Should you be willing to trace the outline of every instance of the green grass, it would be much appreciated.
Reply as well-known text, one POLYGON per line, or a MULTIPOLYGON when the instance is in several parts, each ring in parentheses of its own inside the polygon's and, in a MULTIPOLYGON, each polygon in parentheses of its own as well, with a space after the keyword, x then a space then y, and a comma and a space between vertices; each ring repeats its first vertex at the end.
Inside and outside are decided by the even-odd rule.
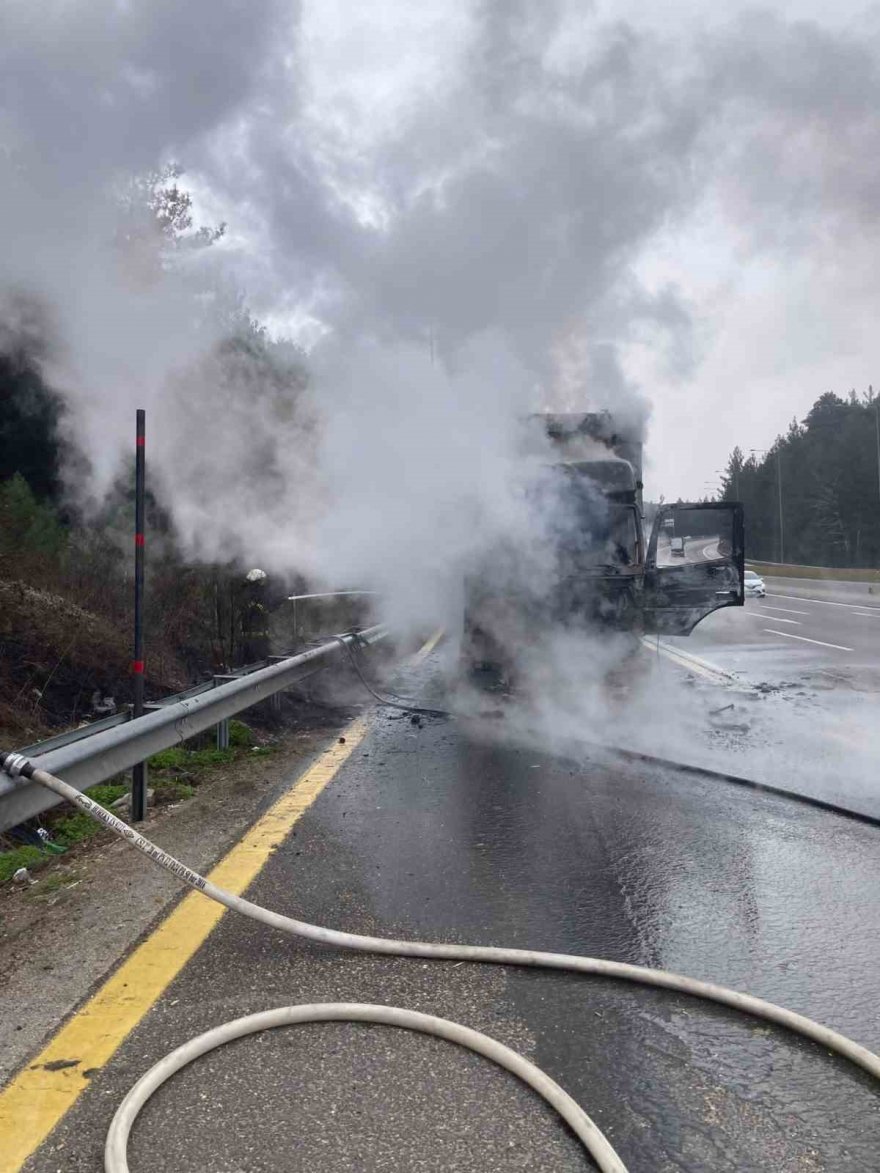
POLYGON ((102 784, 92 787, 86 791, 89 797, 104 807, 109 808, 113 802, 128 792, 130 787, 128 782, 111 783, 102 784))
POLYGON ((0 883, 11 879, 17 869, 24 866, 30 870, 35 870, 47 863, 52 857, 45 853, 35 846, 25 845, 8 851, 0 852, 0 883))
MULTIPOLYGON (((71 814, 58 816, 52 823, 51 831, 53 841, 63 847, 70 847, 95 835, 102 827, 85 812, 75 811, 71 814)), ((109 808, 115 800, 129 792, 128 782, 110 782, 91 787, 86 792, 90 798, 105 808, 109 808)))
POLYGON ((229 742, 231 747, 251 747, 255 745, 256 741, 256 737, 250 727, 243 722, 233 719, 229 723, 229 742))
POLYGON ((237 756, 235 748, 222 749, 208 748, 197 750, 189 750, 178 746, 160 752, 149 759, 150 770, 160 770, 203 769, 211 766, 229 763, 237 756))
POLYGON ((65 847, 70 847, 91 837, 101 831, 101 826, 87 814, 77 811, 76 813, 58 818, 52 825, 52 837, 55 842, 65 847))
MULTIPOLYGON (((52 842, 61 847, 68 848, 91 837, 100 829, 97 823, 82 811, 56 817, 51 823, 52 842)), ((32 845, 24 845, 11 850, 0 852, 0 883, 8 881, 19 867, 26 867, 30 870, 37 870, 54 858, 54 854, 32 845)), ((111 782, 92 787, 87 792, 90 797, 104 807, 109 807, 111 803, 128 791, 128 784, 111 782)))
POLYGON ((62 889, 75 882, 75 878, 68 873, 64 872, 56 872, 41 879, 37 885, 32 891, 34 895, 41 896, 49 895, 62 889))
MULTIPOLYGON (((253 756, 267 756, 273 752, 273 746, 255 746, 255 735, 244 722, 230 721, 230 748, 221 750, 215 748, 189 749, 179 746, 162 751, 149 759, 150 785, 157 793, 158 802, 167 803, 182 801, 194 796, 198 776, 214 767, 253 756)), ((83 811, 73 811, 52 816, 50 824, 53 843, 66 849, 91 838, 103 828, 83 811)), ((0 853, 0 883, 8 881, 19 867, 38 870, 54 857, 37 846, 26 845, 0 853)), ((94 801, 108 809, 116 800, 129 792, 130 785, 127 779, 94 786, 86 792, 94 801)))

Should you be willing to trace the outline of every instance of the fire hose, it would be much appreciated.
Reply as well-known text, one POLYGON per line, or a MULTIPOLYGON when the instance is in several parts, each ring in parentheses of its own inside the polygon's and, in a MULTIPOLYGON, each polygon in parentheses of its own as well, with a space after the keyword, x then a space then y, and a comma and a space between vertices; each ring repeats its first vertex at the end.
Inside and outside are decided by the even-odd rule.
MULTIPOLYGON (((230 909, 281 932, 339 948, 391 956, 512 965, 587 973, 667 989, 712 1001, 787 1028, 837 1053, 880 1081, 880 1057, 849 1038, 801 1014, 745 993, 671 972, 603 959, 518 949, 398 940, 349 933, 290 918, 225 891, 174 858, 87 796, 17 753, 0 754, 0 767, 12 776, 29 778, 74 805, 193 888, 230 909)), ((352 1021, 378 1023, 437 1036, 481 1054, 531 1086, 564 1119, 603 1173, 626 1173, 625 1165, 591 1118, 560 1086, 531 1062, 490 1037, 454 1022, 396 1007, 354 1003, 314 1003, 266 1011, 228 1022, 192 1039, 162 1059, 135 1084, 116 1111, 107 1136, 105 1148, 105 1173, 129 1173, 127 1141, 138 1114, 151 1095, 176 1072, 206 1053, 234 1039, 271 1028, 307 1022, 352 1021)))

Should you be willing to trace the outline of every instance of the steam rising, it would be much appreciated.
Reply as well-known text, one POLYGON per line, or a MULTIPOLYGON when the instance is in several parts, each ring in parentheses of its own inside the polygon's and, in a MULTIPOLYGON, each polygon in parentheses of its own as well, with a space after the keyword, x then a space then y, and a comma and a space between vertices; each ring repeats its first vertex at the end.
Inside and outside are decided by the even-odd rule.
POLYGON ((496 534, 533 526, 518 497, 515 419, 531 410, 609 408, 627 424, 647 422, 649 397, 635 373, 662 368, 668 383, 693 373, 705 324, 656 258, 662 243, 708 217, 749 250, 821 256, 827 229, 862 233, 873 212, 870 161, 880 133, 876 40, 864 30, 840 31, 753 12, 706 32, 685 22, 662 33, 566 0, 374 6, 213 0, 210 4, 8 1, 0 18, 0 211, 5 229, 0 268, 4 304, 26 295, 47 317, 47 372, 71 403, 74 428, 94 467, 88 492, 101 493, 128 443, 134 406, 147 406, 151 465, 186 540, 197 553, 303 572, 332 585, 367 585, 392 591, 394 608, 413 622, 440 614, 461 563, 496 534), (204 223, 229 222, 228 234, 211 248, 179 250, 171 262, 120 211, 125 183, 173 160, 181 161, 204 223), (221 357, 228 312, 240 292, 255 315, 310 354, 288 349, 278 366, 221 357))

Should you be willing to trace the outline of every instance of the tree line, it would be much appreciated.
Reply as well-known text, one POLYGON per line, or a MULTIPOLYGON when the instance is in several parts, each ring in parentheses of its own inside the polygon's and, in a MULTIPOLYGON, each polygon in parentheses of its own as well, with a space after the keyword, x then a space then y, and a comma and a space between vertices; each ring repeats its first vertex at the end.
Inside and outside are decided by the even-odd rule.
MULTIPOLYGON (((29 293, 5 290, 0 301, 0 727, 26 738, 43 734, 44 726, 81 718, 88 709, 93 689, 111 692, 120 703, 128 699, 132 592, 133 458, 122 459, 113 486, 102 503, 82 502, 67 486, 87 480, 88 456, 76 446, 66 403, 45 374, 54 341, 50 309, 29 293)), ((176 690, 204 673, 224 671, 248 658, 243 620, 248 595, 243 566, 231 551, 229 562, 213 563, 194 559, 181 545, 155 476, 147 496, 148 556, 146 606, 148 688, 160 694, 176 690)), ((254 396, 264 392, 295 406, 307 380, 303 354, 290 344, 272 339, 236 290, 218 286, 201 291, 214 342, 205 357, 212 379, 238 381, 254 396)), ((193 228, 190 195, 179 187, 180 168, 173 166, 132 179, 120 195, 120 217, 113 244, 136 262, 142 278, 151 264, 156 278, 188 249, 208 247, 221 237, 224 227, 193 228)), ((282 593, 291 585, 278 580, 275 588, 282 593)))
POLYGON ((821 395, 801 423, 794 419, 785 435, 779 436, 769 450, 744 452, 737 445, 728 459, 719 499, 744 503, 747 556, 755 560, 833 567, 880 567, 880 396, 871 387, 859 395, 854 389, 845 399, 830 391, 821 395))

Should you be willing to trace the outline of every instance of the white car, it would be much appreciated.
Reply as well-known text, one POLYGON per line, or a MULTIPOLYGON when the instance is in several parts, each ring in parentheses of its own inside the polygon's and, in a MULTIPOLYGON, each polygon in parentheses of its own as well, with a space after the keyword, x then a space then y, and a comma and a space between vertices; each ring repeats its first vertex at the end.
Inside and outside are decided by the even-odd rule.
POLYGON ((764 580, 755 572, 747 569, 744 573, 744 589, 745 597, 764 598, 766 593, 764 580))

